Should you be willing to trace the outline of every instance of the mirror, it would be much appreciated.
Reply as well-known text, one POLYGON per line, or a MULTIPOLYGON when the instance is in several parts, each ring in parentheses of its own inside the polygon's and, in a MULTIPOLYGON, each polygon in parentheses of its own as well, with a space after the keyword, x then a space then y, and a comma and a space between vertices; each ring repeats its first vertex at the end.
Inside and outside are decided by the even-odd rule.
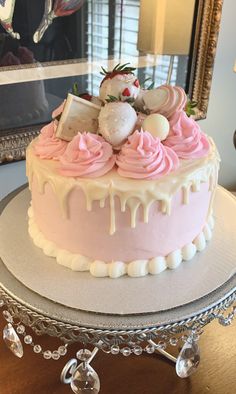
POLYGON ((43 124, 50 122, 52 110, 59 105, 77 81, 80 93, 88 92, 94 95, 98 95, 101 80, 100 66, 111 69, 119 62, 129 62, 136 67, 137 76, 142 83, 146 80, 146 87, 152 83, 156 86, 166 83, 182 86, 192 101, 197 101, 196 119, 201 119, 206 117, 216 47, 222 7, 222 0, 134 0, 1 0, 0 5, 0 157, 1 163, 24 159, 26 146, 37 135, 43 124))

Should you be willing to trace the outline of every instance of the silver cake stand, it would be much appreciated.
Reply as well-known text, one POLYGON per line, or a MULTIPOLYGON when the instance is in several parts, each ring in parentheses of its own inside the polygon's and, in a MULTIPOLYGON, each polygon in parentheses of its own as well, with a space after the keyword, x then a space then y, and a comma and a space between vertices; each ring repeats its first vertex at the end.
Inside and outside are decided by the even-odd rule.
MULTIPOLYGON (((6 324, 3 334, 4 341, 11 351, 18 357, 22 357, 24 352, 23 344, 30 345, 34 352, 40 354, 46 359, 58 360, 61 356, 66 356, 68 347, 71 343, 80 342, 82 348, 76 353, 76 357, 67 362, 61 374, 61 381, 66 384, 70 384, 72 391, 76 393, 98 393, 100 389, 99 377, 90 364, 98 350, 115 355, 120 354, 127 356, 132 354, 140 355, 144 352, 151 354, 157 351, 175 363, 177 375, 182 378, 190 376, 198 367, 200 360, 200 354, 198 340, 204 331, 204 327, 212 321, 216 320, 225 327, 231 324, 236 314, 236 274, 232 277, 222 286, 208 295, 188 304, 168 310, 149 314, 137 315, 113 315, 99 314, 78 310, 61 305, 43 297, 26 287, 9 272, 1 259, 0 261, 0 305, 6 324), (60 347, 54 351, 42 349, 38 336, 45 334, 58 338, 63 342, 60 347), (169 345, 174 347, 182 345, 177 359, 165 350, 169 345), (91 351, 85 348, 89 344, 95 348, 91 351), (35 337, 29 334, 28 329, 33 330, 35 337)), ((25 186, 23 186, 12 193, 1 202, 1 213, 7 205, 25 186)))

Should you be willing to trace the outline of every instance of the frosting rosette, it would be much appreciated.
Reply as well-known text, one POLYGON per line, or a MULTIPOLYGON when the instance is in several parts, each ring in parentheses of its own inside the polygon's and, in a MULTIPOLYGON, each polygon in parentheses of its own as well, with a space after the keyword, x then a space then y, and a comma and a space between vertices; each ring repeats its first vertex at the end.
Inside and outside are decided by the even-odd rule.
POLYGON ((175 151, 179 158, 186 159, 191 159, 198 158, 206 156, 210 148, 209 142, 205 134, 201 132, 200 128, 194 119, 188 117, 184 111, 179 111, 172 116, 170 120, 170 131, 168 136, 163 143, 167 146, 171 148, 175 151))
POLYGON ((175 152, 170 148, 163 145, 158 137, 153 137, 149 132, 136 130, 128 139, 128 140, 123 146, 118 156, 116 161, 118 168, 118 172, 121 176, 138 179, 157 179, 177 169, 179 165, 179 160, 175 152))
POLYGON ((65 152, 68 142, 67 142, 56 137, 54 132, 55 126, 53 120, 52 122, 42 128, 41 132, 34 146, 34 153, 42 159, 51 159, 58 160, 61 155, 65 152))
POLYGON ((76 177, 99 177, 111 170, 115 163, 115 157, 111 145, 104 140, 101 136, 87 132, 82 133, 78 133, 68 145, 64 155, 60 157, 60 166, 59 171, 61 175, 76 177))

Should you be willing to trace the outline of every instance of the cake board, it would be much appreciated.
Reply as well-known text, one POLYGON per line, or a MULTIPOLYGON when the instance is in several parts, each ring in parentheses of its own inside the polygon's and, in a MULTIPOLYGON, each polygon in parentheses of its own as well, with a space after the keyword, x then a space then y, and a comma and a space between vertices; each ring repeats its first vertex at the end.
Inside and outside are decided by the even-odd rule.
MULTIPOLYGON (((218 319, 219 323, 226 326, 231 323, 235 315, 236 308, 226 316, 222 313, 233 304, 236 299, 236 275, 234 274, 219 287, 205 296, 194 301, 171 309, 158 311, 154 313, 129 315, 105 314, 84 311, 56 303, 38 294, 25 286, 6 268, 5 264, 1 260, 0 265, 0 307, 4 307, 4 316, 7 321, 16 322, 16 329, 18 333, 23 329, 24 342, 32 346, 34 351, 42 354, 44 358, 51 358, 55 360, 67 354, 67 345, 72 342, 80 341, 85 344, 89 343, 95 346, 94 351, 86 353, 86 349, 78 352, 76 356, 91 369, 90 363, 99 349, 107 353, 128 355, 133 354, 139 355, 144 351, 150 353, 157 351, 176 363, 176 372, 181 364, 181 359, 185 344, 177 359, 164 350, 167 344, 176 346, 181 340, 192 346, 198 352, 197 340, 202 331, 203 327, 214 319, 218 319), (22 324, 30 327, 37 335, 46 334, 60 338, 66 344, 52 352, 48 350, 44 351, 41 346, 34 343, 31 336, 26 333, 22 324), (178 339, 177 336, 187 332, 191 332, 189 336, 183 335, 178 339), (85 352, 88 360, 84 361, 85 352), (147 346, 142 348, 143 342, 147 346)), ((66 364, 61 375, 62 383, 71 384, 72 391, 76 374, 81 364, 77 367, 77 359, 70 359, 66 364)), ((2 210, 6 204, 23 189, 19 188, 2 202, 2 210)), ((196 370, 198 363, 193 364, 185 373, 187 377, 196 370)))

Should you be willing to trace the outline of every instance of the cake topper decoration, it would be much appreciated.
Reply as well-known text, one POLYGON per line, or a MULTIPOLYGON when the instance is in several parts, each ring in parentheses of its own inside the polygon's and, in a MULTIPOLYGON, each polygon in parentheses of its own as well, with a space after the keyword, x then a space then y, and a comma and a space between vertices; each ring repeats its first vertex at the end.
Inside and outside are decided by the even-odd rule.
POLYGON ((100 111, 100 107, 88 101, 69 93, 59 120, 56 132, 56 137, 69 141, 79 132, 88 131, 86 132, 96 133, 98 128, 98 121, 97 119, 100 111))
POLYGON ((169 123, 167 119, 167 118, 160 114, 151 114, 146 117, 143 122, 142 125, 143 130, 147 131, 152 134, 153 137, 158 137, 161 141, 166 139, 168 135, 169 131, 169 123))
POLYGON ((60 164, 59 173, 66 176, 79 177, 88 177, 90 178, 99 177, 105 174, 111 170, 115 163, 115 157, 111 145, 104 140, 101 136, 94 134, 85 132, 83 133, 78 133, 68 145, 64 153, 60 158, 60 164))
POLYGON ((103 136, 105 140, 109 142, 113 147, 118 148, 125 142, 127 138, 134 130, 137 120, 137 116, 135 111, 130 104, 126 102, 114 101, 115 102, 110 102, 105 105, 101 109, 98 120, 99 122, 99 133, 103 136))
POLYGON ((72 87, 72 94, 83 99, 91 102, 96 105, 100 106, 102 105, 102 101, 99 98, 99 97, 94 96, 87 92, 81 93, 79 93, 79 90, 77 82, 75 82, 72 87))
POLYGON ((137 78, 134 74, 135 68, 127 65, 130 63, 126 63, 122 65, 118 64, 114 67, 112 71, 107 71, 102 66, 102 71, 100 72, 104 77, 101 83, 99 92, 100 98, 103 102, 108 101, 110 96, 114 97, 123 102, 133 103, 138 96, 140 89, 140 84, 137 78))
POLYGON ((121 150, 117 156, 116 164, 118 165, 118 172, 121 176, 136 179, 158 179, 166 175, 175 170, 179 167, 179 160, 177 154, 172 149, 165 146, 161 143, 159 138, 153 137, 149 132, 140 130, 142 131, 136 131, 129 137, 127 142, 123 145, 121 150))
POLYGON ((180 87, 168 85, 163 85, 157 88, 149 90, 143 95, 144 108, 147 113, 159 113, 170 119, 171 116, 176 112, 184 109, 187 101, 187 97, 185 91, 180 87))
POLYGON ((170 121, 170 131, 168 136, 163 143, 175 151, 179 158, 186 159, 193 159, 202 157, 207 156, 210 148, 210 144, 207 137, 201 130, 197 122, 192 118, 188 117, 184 110, 175 113, 172 117, 170 121))
POLYGON ((0 0, 0 22, 1 24, 8 33, 15 39, 20 39, 20 35, 18 32, 14 32, 12 24, 13 15, 15 6, 15 0, 0 0))

